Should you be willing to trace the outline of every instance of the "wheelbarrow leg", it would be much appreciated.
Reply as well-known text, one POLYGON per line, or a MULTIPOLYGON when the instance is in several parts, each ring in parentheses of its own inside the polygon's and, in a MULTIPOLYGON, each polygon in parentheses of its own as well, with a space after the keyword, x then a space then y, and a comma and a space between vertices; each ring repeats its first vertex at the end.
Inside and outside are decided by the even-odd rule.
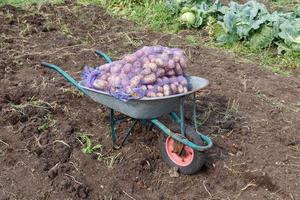
POLYGON ((110 109, 110 126, 111 130, 112 144, 114 149, 120 149, 123 145, 130 134, 133 130, 138 121, 137 119, 131 119, 132 123, 129 129, 119 145, 116 144, 117 135, 116 134, 116 129, 115 127, 117 123, 121 123, 127 120, 128 118, 127 116, 123 117, 116 118, 113 109, 110 109))
POLYGON ((115 123, 114 114, 114 110, 112 109, 110 109, 110 122, 111 132, 112 142, 113 146, 115 146, 116 138, 115 123))
POLYGON ((116 149, 120 149, 124 144, 126 140, 130 134, 133 130, 138 121, 139 120, 134 119, 132 123, 126 134, 122 140, 120 145, 117 145, 115 142, 113 148, 116 149))

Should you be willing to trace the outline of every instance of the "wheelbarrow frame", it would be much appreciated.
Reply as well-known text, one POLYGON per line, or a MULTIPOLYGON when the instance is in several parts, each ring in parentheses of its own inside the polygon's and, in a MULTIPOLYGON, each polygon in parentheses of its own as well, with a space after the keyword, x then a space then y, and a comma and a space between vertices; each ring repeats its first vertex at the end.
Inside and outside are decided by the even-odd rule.
MULTIPOLYGON (((175 122, 180 125, 180 134, 172 132, 167 126, 157 119, 157 117, 149 119, 145 119, 137 118, 130 117, 124 114, 118 117, 115 116, 115 110, 112 108, 110 108, 110 125, 113 147, 117 149, 122 146, 129 135, 133 130, 138 121, 140 121, 143 123, 149 123, 154 125, 163 132, 166 136, 170 136, 176 141, 183 144, 188 146, 193 149, 197 151, 203 151, 208 149, 212 147, 213 143, 211 139, 207 136, 203 134, 198 131, 197 123, 196 100, 196 91, 192 91, 187 94, 179 95, 175 98, 179 98, 179 116, 173 111, 168 114, 171 119, 175 122), (188 139, 185 134, 184 108, 184 104, 185 98, 190 95, 192 95, 193 113, 193 125, 195 130, 197 134, 206 145, 202 145, 196 144, 188 139), (120 123, 126 122, 127 121, 132 121, 132 123, 120 145, 116 145, 116 125, 120 123)), ((47 67, 57 72, 61 75, 71 84, 81 92, 87 96, 93 99, 89 90, 79 83, 71 76, 65 71, 56 65, 45 62, 41 62, 41 66, 47 67)), ((95 53, 103 58, 109 63, 112 62, 111 58, 103 52, 96 50, 95 53)), ((150 102, 151 100, 149 97, 148 99, 150 102)))

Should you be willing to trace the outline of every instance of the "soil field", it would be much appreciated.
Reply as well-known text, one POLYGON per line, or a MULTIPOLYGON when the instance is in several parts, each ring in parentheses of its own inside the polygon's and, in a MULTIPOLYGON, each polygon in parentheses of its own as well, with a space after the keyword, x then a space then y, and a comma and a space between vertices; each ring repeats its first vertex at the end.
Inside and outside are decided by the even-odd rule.
MULTIPOLYGON (((43 5, 31 7, 25 10, 9 6, 0 7, 0 174, 0 200, 23 199, 97 199, 101 200, 160 199, 184 200, 201 199, 300 199, 300 79, 295 77, 283 77, 264 70, 255 63, 241 59, 232 54, 220 50, 186 44, 186 37, 190 32, 185 30, 176 35, 147 31, 128 21, 111 17, 102 8, 93 6, 79 6, 71 3, 58 6, 43 5), (97 47, 116 59, 143 46, 156 44, 184 48, 190 59, 188 73, 209 79, 210 85, 197 96, 200 130, 214 139, 214 147, 209 152, 209 157, 204 169, 195 175, 174 177, 170 176, 169 169, 162 160, 158 147, 158 130, 147 130, 140 125, 120 150, 112 150, 109 128, 108 110, 76 92, 64 79, 54 72, 39 66, 42 60, 60 65, 78 80, 84 65, 94 66, 104 63, 93 52, 97 47), (102 144, 102 149, 92 154, 85 154, 81 152, 82 145, 80 139, 80 134, 90 134, 94 144, 102 144)), ((125 130, 129 125, 124 124, 119 130, 125 130)))

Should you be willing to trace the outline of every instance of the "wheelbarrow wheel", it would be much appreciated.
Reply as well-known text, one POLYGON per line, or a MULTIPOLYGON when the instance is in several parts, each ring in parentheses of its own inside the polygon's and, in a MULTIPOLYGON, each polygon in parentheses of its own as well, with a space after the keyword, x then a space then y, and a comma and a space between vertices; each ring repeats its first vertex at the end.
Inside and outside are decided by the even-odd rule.
MULTIPOLYGON (((203 166, 206 160, 206 156, 205 152, 198 151, 194 150, 190 147, 182 144, 174 140, 172 137, 168 136, 167 137, 163 134, 161 134, 159 145, 162 157, 165 162, 171 167, 177 167, 180 173, 187 175, 194 174, 200 170, 203 166)), ((193 130, 190 126, 187 126, 185 132, 187 138, 194 143, 200 145, 204 145, 204 143, 197 133, 197 132, 193 130)))

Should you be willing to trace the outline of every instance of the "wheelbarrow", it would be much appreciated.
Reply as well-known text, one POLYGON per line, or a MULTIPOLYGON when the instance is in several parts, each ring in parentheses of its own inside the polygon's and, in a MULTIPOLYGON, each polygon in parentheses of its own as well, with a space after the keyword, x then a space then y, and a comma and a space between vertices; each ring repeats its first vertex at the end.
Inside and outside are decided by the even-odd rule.
MULTIPOLYGON (((196 93, 208 85, 208 80, 200 77, 192 76, 187 76, 189 91, 185 93, 161 97, 144 97, 140 99, 131 99, 125 102, 110 95, 109 93, 92 89, 84 86, 84 82, 78 82, 66 72, 59 67, 53 64, 42 62, 41 65, 56 71, 81 92, 95 101, 110 108, 110 124, 112 141, 114 149, 119 149, 124 143, 138 122, 149 124, 158 128, 163 133, 159 139, 159 146, 163 160, 171 167, 177 167, 180 173, 185 174, 193 174, 201 169, 205 162, 206 155, 205 150, 211 148, 213 144, 211 139, 207 136, 199 132, 197 128, 196 97, 196 93), (184 115, 185 112, 184 105, 185 100, 188 96, 192 96, 193 118, 193 127, 185 124, 184 115), (118 145, 116 143, 116 124, 126 122, 132 122, 126 134, 118 145), (166 115, 179 127, 176 132, 172 131, 160 120, 158 118, 166 115), (118 111, 121 115, 116 116, 114 111, 118 111), (175 112, 178 111, 179 115, 175 112)), ((113 62, 108 55, 96 49, 96 53, 108 62, 113 62)))

